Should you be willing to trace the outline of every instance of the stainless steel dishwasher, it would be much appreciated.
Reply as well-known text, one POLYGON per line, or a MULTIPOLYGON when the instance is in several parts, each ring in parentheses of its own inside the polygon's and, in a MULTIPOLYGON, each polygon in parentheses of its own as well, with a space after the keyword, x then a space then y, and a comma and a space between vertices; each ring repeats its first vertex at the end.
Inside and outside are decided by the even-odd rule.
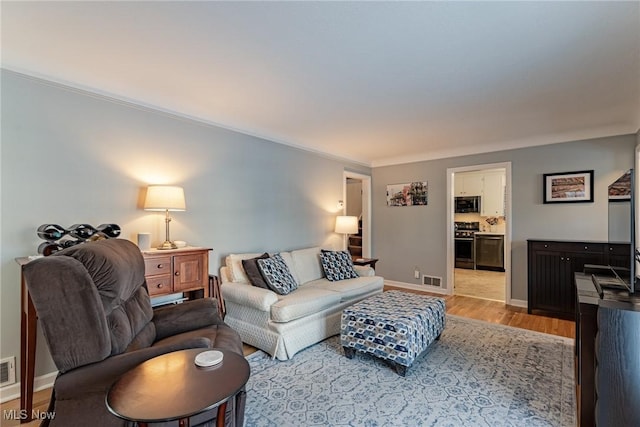
POLYGON ((505 271, 504 266, 504 235, 489 234, 475 233, 475 261, 476 269, 480 269, 501 271, 505 271))

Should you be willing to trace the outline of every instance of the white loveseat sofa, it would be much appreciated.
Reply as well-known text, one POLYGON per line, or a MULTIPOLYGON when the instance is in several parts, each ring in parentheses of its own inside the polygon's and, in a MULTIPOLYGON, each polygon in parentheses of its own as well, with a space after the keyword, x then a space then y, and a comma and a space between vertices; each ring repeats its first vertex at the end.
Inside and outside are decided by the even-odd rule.
POLYGON ((263 350, 279 360, 287 360, 301 350, 340 332, 341 313, 344 308, 369 296, 382 292, 383 288, 383 278, 376 275, 371 267, 354 266, 359 277, 331 282, 325 278, 320 258, 321 249, 316 247, 280 253, 298 285, 297 289, 286 295, 280 295, 268 289, 252 286, 243 268, 242 260, 258 257, 261 253, 241 254, 233 254, 226 257, 225 264, 220 270, 221 291, 225 301, 227 312, 225 322, 239 333, 243 342, 263 350))

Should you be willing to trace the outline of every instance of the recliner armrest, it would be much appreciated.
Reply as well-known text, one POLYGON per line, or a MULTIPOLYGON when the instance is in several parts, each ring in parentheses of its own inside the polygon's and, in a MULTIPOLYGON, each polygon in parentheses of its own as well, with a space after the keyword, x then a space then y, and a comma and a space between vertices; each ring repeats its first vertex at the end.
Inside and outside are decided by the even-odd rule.
POLYGON ((225 324, 219 315, 217 299, 209 298, 202 298, 175 305, 163 307, 154 310, 154 315, 152 319, 156 329, 156 341, 174 335, 212 325, 225 324))
POLYGON ((195 348, 208 348, 211 342, 207 337, 186 339, 170 345, 150 347, 109 357, 102 361, 74 369, 58 376, 55 382, 55 391, 56 399, 72 399, 85 396, 86 394, 99 392, 106 393, 110 386, 122 375, 145 361, 164 354, 179 350, 195 348))

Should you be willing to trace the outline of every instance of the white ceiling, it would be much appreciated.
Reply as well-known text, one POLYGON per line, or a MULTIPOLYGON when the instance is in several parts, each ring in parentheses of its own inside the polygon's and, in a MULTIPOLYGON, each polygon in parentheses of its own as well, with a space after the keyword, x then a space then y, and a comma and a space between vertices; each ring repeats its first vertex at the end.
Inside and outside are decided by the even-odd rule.
POLYGON ((274 140, 375 166, 635 132, 640 128, 640 2, 155 2, 1 2, 2 67, 274 140))

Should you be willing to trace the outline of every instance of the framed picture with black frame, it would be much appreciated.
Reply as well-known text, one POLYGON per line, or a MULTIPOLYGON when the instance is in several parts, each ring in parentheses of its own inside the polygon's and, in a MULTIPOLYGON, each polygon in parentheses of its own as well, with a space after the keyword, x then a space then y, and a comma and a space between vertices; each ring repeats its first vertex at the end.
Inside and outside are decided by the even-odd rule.
POLYGON ((594 170, 588 170, 584 171, 580 171, 543 174, 543 202, 546 204, 559 203, 588 203, 594 201, 593 189, 594 175, 594 170))

